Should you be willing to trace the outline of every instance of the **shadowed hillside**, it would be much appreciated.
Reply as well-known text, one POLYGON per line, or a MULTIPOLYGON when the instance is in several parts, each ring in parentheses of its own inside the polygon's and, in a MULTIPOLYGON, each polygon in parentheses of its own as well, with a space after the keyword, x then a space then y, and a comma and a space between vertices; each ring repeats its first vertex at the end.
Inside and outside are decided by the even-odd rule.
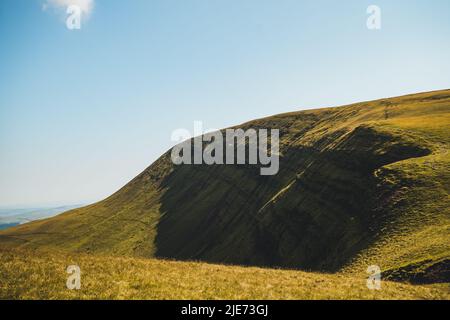
POLYGON ((272 266, 329 272, 343 271, 349 273, 365 272, 368 265, 378 264, 388 278, 423 283, 450 282, 450 213, 449 209, 450 171, 450 156, 447 151, 450 143, 450 89, 331 108, 282 114, 246 123, 235 128, 266 128, 280 129, 280 172, 274 176, 260 176, 258 166, 238 165, 172 165, 169 151, 119 191, 99 203, 71 211, 56 217, 15 227, 0 233, 0 241, 5 245, 25 247, 48 246, 77 252, 148 257, 158 257, 260 266, 272 266))

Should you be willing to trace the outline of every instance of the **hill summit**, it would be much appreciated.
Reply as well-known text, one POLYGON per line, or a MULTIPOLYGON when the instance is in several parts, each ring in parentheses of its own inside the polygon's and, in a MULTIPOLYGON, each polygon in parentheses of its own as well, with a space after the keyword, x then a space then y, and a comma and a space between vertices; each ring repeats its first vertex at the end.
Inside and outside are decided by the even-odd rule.
POLYGON ((170 150, 120 190, 103 201, 48 219, 13 227, 0 233, 0 243, 14 247, 52 247, 82 253, 98 253, 122 256, 171 258, 181 260, 196 260, 220 263, 290 268, 326 272, 365 272, 368 265, 379 265, 388 278, 424 283, 450 282, 450 213, 449 209, 450 163, 450 89, 329 108, 288 113, 255 120, 233 128, 262 128, 279 130, 279 173, 271 176, 261 176, 256 165, 173 165, 170 156, 170 150))

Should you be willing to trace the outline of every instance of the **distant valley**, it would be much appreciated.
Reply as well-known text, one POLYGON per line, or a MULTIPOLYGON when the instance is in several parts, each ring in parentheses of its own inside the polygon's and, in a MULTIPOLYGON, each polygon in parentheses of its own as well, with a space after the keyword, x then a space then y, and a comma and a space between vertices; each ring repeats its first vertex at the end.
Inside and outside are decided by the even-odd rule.
POLYGON ((52 217, 61 213, 83 206, 82 203, 78 205, 60 206, 56 207, 16 208, 0 208, 0 230, 2 230, 21 224, 52 217))

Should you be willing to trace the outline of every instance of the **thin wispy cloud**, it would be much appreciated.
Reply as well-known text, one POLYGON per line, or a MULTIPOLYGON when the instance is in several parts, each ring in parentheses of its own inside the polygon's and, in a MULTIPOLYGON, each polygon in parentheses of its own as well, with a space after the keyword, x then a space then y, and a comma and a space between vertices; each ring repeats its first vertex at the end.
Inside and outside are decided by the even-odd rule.
POLYGON ((47 9, 52 9, 65 12, 68 7, 72 5, 75 5, 79 7, 84 17, 89 17, 91 14, 94 8, 95 1, 93 0, 46 0, 43 2, 42 9, 45 11, 49 10, 47 9))

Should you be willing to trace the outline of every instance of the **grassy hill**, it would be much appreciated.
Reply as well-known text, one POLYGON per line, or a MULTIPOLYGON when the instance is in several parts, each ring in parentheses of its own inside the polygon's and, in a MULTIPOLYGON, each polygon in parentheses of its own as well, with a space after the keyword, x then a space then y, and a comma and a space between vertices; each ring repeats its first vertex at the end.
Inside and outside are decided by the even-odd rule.
POLYGON ((53 250, 5 249, 0 247, 1 274, 0 283, 0 299, 265 299, 450 299, 450 292, 443 286, 416 286, 391 282, 382 282, 381 290, 368 290, 365 278, 356 278, 343 275, 320 274, 289 270, 281 270, 218 265, 204 263, 167 261, 159 259, 146 259, 80 254, 69 254, 53 250), (81 290, 67 290, 66 285, 67 276, 66 267, 75 264, 81 268, 81 290))
MULTIPOLYGON (((289 113, 256 120, 236 127, 243 128, 280 128, 280 172, 274 176, 260 176, 256 166, 195 165, 173 166, 168 152, 115 194, 98 203, 68 212, 56 217, 19 226, 0 232, 2 246, 28 249, 36 247, 63 249, 71 252, 144 258, 166 258, 232 264, 275 267, 344 274, 355 277, 365 272, 368 265, 378 264, 387 279, 424 283, 450 282, 450 213, 449 209, 450 171, 450 90, 446 90, 360 103, 341 107, 289 113)), ((158 264, 154 260, 136 262, 158 264)))

